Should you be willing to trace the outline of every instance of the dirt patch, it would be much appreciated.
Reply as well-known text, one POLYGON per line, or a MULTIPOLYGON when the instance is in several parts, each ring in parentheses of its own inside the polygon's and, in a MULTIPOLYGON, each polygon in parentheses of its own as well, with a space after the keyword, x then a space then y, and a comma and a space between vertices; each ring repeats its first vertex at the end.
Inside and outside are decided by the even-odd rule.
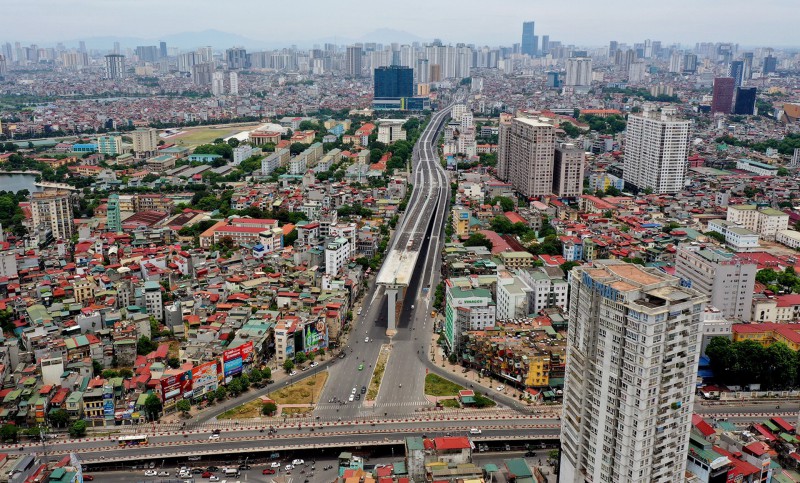
POLYGON ((217 417, 217 419, 240 419, 260 417, 263 404, 260 399, 257 399, 226 411, 217 417))
POLYGON ((271 393, 267 396, 275 401, 277 405, 296 404, 313 404, 318 402, 328 377, 327 371, 323 371, 293 384, 271 393))

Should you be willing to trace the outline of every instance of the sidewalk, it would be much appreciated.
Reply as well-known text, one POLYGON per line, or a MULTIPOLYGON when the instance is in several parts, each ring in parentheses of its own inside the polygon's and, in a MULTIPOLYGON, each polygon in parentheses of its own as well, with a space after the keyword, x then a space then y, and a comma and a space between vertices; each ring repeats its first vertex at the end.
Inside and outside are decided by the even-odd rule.
MULTIPOLYGON (((439 335, 434 332, 431 336, 431 346, 433 349, 433 363, 457 378, 465 380, 468 383, 479 384, 485 387, 491 391, 485 395, 490 397, 494 394, 500 394, 512 398, 521 403, 526 401, 524 392, 512 386, 509 386, 506 382, 487 376, 482 376, 476 371, 471 369, 467 369, 460 365, 450 363, 444 355, 444 351, 437 343, 439 335), (500 392, 496 391, 496 387, 503 385, 504 389, 500 392)), ((532 409, 541 408, 560 410, 560 405, 548 405, 532 403, 528 406, 532 409)))

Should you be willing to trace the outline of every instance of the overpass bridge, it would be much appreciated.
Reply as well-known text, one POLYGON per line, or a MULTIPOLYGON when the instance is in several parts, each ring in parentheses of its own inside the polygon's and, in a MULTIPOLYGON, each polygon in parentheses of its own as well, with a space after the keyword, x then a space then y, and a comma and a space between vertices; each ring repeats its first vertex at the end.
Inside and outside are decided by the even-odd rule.
MULTIPOLYGON (((452 104, 435 113, 413 149, 413 191, 406 210, 398 227, 392 244, 377 277, 377 284, 384 288, 387 296, 387 335, 393 335, 397 329, 396 311, 397 296, 408 287, 415 272, 420 253, 426 241, 426 235, 433 219, 442 219, 443 214, 438 212, 446 209, 450 193, 448 176, 441 165, 438 153, 438 139, 445 121, 449 118, 452 104)), ((438 231, 434 230, 433 236, 438 237, 438 231)))

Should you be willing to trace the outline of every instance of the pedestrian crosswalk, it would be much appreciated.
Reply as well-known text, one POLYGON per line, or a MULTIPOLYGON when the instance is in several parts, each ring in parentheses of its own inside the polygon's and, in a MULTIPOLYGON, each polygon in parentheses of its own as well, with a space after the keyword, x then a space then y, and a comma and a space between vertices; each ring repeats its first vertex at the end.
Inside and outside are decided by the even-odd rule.
POLYGON ((375 408, 386 407, 418 407, 427 406, 432 404, 426 401, 425 402, 415 401, 404 401, 400 402, 376 403, 375 408))
MULTIPOLYGON (((418 407, 433 406, 429 401, 403 401, 399 402, 377 403, 373 406, 375 409, 386 408, 409 407, 418 407)), ((344 409, 355 406, 358 407, 362 405, 364 401, 354 401, 342 405, 338 404, 320 404, 316 406, 316 410, 320 410, 324 411, 327 410, 344 409)))

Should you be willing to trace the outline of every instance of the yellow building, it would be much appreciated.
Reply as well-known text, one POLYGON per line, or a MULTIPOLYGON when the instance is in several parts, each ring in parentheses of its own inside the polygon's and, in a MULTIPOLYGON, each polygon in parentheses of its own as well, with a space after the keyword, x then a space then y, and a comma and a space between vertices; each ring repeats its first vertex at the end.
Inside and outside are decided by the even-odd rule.
POLYGON ((455 207, 452 211, 452 222, 454 231, 457 237, 467 236, 469 235, 470 219, 471 215, 469 210, 455 207))
POLYGON ((93 298, 95 294, 96 286, 90 276, 82 279, 75 280, 72 285, 74 298, 77 303, 81 304, 85 301, 93 298))
POLYGON ((500 253, 500 256, 504 265, 507 269, 528 268, 533 266, 534 257, 531 253, 522 251, 513 251, 511 252, 504 252, 500 253))
POLYGON ((782 342, 794 351, 800 350, 800 326, 793 324, 761 323, 759 324, 733 324, 732 329, 733 341, 736 342, 748 340, 756 342, 765 347, 767 347, 777 342, 782 342))
POLYGON ((525 382, 527 387, 545 387, 549 386, 550 356, 545 354, 539 355, 525 356, 528 360, 528 370, 525 382))

